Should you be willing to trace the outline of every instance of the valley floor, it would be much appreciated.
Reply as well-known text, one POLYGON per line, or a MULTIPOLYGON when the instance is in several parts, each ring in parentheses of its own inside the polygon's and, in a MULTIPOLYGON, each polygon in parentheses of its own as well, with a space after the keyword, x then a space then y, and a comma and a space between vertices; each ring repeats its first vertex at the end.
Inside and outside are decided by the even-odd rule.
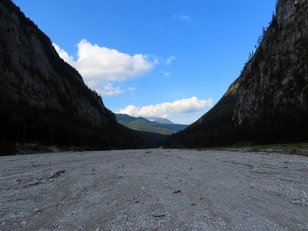
POLYGON ((153 150, 136 150, 43 154, 0 157, 0 230, 112 230, 116 231, 137 230, 161 231, 172 230, 232 230, 236 231, 247 230, 308 230, 308 158, 303 156, 289 155, 261 152, 256 153, 240 151, 235 152, 219 150, 207 151, 152 149, 153 150))

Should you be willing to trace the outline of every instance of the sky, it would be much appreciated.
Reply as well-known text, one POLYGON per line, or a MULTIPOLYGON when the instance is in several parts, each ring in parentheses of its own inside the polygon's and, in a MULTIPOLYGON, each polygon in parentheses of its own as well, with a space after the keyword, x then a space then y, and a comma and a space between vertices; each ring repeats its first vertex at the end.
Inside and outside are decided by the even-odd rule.
POLYGON ((156 117, 167 118, 176 123, 189 124, 195 121, 217 103, 229 86, 239 75, 251 51, 255 50, 258 38, 262 33, 262 28, 268 26, 274 12, 275 0, 120 0, 89 0, 85 1, 67 0, 13 0, 29 18, 37 24, 41 30, 49 36, 60 56, 79 71, 87 85, 100 94, 106 107, 117 113, 125 113, 133 116, 156 117))

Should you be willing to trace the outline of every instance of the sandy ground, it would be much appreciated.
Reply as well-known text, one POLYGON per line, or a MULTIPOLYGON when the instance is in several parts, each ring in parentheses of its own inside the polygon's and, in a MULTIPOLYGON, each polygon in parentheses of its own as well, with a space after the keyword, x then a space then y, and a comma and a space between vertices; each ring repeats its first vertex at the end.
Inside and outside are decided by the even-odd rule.
POLYGON ((246 230, 288 230, 292 231, 308 230, 308 158, 303 156, 263 153, 251 153, 220 151, 202 151, 153 149, 151 150, 139 150, 46 154, 0 157, 0 230, 115 230, 147 230, 151 231, 180 230, 232 230, 237 231, 246 230))

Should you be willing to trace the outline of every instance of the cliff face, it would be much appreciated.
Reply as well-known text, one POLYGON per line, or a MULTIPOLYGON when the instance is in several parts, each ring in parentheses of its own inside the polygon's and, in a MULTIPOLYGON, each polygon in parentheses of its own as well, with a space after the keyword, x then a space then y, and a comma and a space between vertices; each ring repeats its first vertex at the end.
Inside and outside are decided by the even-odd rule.
POLYGON ((210 111, 181 133, 171 138, 171 144, 178 146, 194 146, 225 145, 243 141, 254 142, 274 142, 307 141, 308 137, 308 16, 308 0, 278 0, 276 14, 264 34, 257 50, 245 66, 240 76, 231 86, 219 102, 210 111))
POLYGON ((2 100, 17 103, 25 103, 42 109, 47 108, 59 111, 74 111, 78 117, 89 122, 96 127, 105 125, 114 119, 113 115, 105 108, 100 98, 87 88, 78 72, 59 58, 49 39, 43 32, 38 29, 34 23, 27 19, 11 1, 3 0, 0 3, 0 72, 0 96, 2 100))
POLYGON ((308 52, 308 1, 283 0, 278 2, 277 7, 277 16, 273 20, 269 28, 264 35, 264 38, 255 54, 246 67, 238 82, 237 98, 233 115, 233 119, 236 124, 240 125, 259 118, 265 115, 272 116, 276 116, 272 113, 294 114, 297 118, 298 113, 307 111, 308 101, 308 62, 307 58, 308 52))
POLYGON ((9 0, 0 0, 0 7, 0 128, 0 153, 13 152, 15 143, 39 143, 45 145, 84 146, 92 148, 119 148, 138 147, 150 144, 141 139, 144 136, 125 128, 117 123, 114 114, 105 108, 100 97, 86 86, 78 72, 60 58, 52 45, 50 39, 9 0))

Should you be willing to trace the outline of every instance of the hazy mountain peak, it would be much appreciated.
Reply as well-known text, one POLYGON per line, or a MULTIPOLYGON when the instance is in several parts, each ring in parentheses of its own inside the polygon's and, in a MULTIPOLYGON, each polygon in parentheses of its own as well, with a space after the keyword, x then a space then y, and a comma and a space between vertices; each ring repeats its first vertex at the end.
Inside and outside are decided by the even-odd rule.
POLYGON ((154 117, 144 117, 147 119, 153 122, 155 122, 165 124, 174 124, 173 122, 166 118, 154 117))
POLYGON ((133 117, 126 114, 116 114, 117 121, 123 125, 130 128, 135 130, 149 132, 161 134, 166 135, 170 135, 174 133, 178 132, 186 128, 188 126, 186 125, 175 124, 168 120, 163 120, 164 123, 159 122, 160 120, 156 121, 152 121, 147 118, 141 117, 133 117))

